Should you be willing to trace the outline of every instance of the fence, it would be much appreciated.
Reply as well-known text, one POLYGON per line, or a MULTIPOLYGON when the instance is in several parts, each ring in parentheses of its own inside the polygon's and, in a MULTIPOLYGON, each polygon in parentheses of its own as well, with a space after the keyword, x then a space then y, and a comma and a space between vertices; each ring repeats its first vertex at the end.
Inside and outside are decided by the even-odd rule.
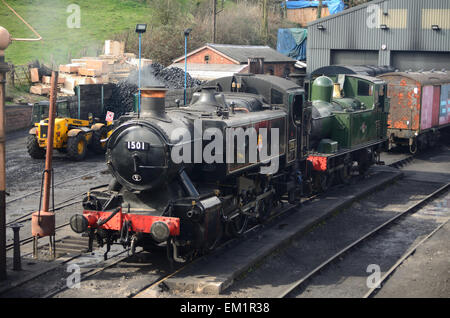
POLYGON ((7 74, 7 85, 11 85, 11 87, 16 87, 21 86, 30 85, 31 83, 30 73, 28 65, 19 65, 9 64, 10 68, 10 70, 7 74))

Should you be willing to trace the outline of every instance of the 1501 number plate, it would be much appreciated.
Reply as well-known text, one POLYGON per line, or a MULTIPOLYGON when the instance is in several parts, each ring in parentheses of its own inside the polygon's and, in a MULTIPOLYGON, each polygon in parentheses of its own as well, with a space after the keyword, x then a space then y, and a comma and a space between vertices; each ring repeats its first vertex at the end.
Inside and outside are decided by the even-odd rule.
POLYGON ((146 151, 149 149, 149 145, 147 142, 137 141, 127 141, 126 144, 128 150, 133 150, 146 151))

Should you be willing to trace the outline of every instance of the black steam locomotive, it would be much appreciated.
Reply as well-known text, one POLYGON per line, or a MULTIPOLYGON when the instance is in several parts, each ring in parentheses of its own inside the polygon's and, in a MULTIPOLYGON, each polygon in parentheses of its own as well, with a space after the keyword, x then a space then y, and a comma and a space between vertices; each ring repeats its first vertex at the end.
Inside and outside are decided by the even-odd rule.
POLYGON ((132 113, 121 117, 107 143, 106 162, 114 178, 108 187, 92 189, 83 200, 84 213, 71 218, 71 228, 78 233, 89 232, 90 248, 94 239, 108 247, 116 241, 133 252, 138 245, 147 250, 165 247, 171 260, 183 262, 195 255, 212 250, 224 236, 240 236, 251 222, 263 222, 283 199, 293 203, 302 196, 315 191, 325 191, 333 181, 347 182, 357 162, 361 174, 376 161, 377 155, 386 141, 386 123, 388 104, 384 96, 385 82, 373 78, 350 75, 343 79, 339 88, 327 77, 318 78, 311 87, 312 102, 306 102, 304 89, 289 81, 275 76, 242 74, 211 81, 195 93, 189 105, 165 110, 165 88, 141 89, 141 108, 138 114, 132 113), (343 96, 332 96, 338 90, 343 96))

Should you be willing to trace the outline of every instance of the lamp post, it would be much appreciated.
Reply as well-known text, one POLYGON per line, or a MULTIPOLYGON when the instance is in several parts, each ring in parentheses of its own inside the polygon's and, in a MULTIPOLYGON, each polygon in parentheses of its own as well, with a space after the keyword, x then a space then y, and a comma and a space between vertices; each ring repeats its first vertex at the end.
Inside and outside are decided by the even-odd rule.
POLYGON ((0 26, 0 280, 5 280, 7 275, 6 266, 6 207, 5 196, 6 192, 5 163, 5 111, 4 107, 5 103, 5 85, 6 73, 9 69, 8 65, 5 61, 4 52, 11 42, 11 38, 9 32, 4 28, 0 26))
POLYGON ((191 28, 187 28, 189 29, 185 29, 184 33, 185 39, 185 71, 184 88, 184 105, 186 105, 186 100, 187 100, 186 96, 187 84, 187 39, 189 35, 192 30, 191 28))
POLYGON ((138 24, 137 23, 135 32, 139 34, 139 57, 138 84, 138 118, 140 117, 141 101, 141 90, 140 92, 141 86, 141 42, 142 34, 146 32, 147 24, 138 24))

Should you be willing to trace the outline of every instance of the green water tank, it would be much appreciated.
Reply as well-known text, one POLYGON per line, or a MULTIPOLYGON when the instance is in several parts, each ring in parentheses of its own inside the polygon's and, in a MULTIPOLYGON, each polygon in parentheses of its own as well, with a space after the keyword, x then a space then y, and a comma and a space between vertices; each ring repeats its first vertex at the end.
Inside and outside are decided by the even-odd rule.
POLYGON ((333 86, 334 84, 332 80, 328 77, 324 76, 320 76, 313 82, 311 94, 311 101, 315 101, 317 100, 326 102, 330 103, 332 101, 333 91, 333 86))

